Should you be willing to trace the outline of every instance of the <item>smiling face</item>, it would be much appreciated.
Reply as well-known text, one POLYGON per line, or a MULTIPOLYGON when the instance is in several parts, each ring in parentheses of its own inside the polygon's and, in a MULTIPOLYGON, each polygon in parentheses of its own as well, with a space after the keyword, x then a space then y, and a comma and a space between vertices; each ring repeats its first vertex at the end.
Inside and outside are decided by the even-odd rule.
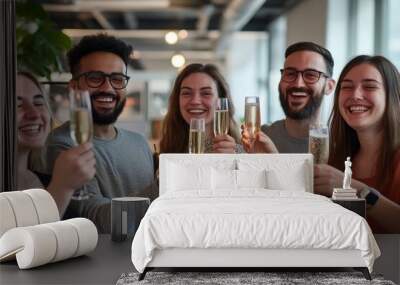
MULTIPOLYGON (((115 89, 112 87, 108 77, 99 87, 93 88, 88 85, 94 86, 88 80, 96 81, 96 78, 89 78, 81 75, 77 80, 72 80, 71 82, 72 88, 77 89, 88 90, 91 96, 92 105, 93 121, 95 124, 106 125, 114 123, 122 111, 126 100, 126 89, 115 89)), ((81 58, 79 65, 79 72, 75 76, 88 72, 102 72, 107 74, 116 73, 125 74, 126 67, 124 61, 118 56, 109 52, 93 52, 81 58)))
POLYGON ((376 68, 372 64, 363 63, 352 68, 344 77, 340 85, 339 100, 339 110, 341 115, 348 125, 357 131, 369 130, 378 131, 382 128, 383 122, 383 118, 386 107, 386 92, 383 84, 383 80, 382 76, 376 68))
MULTIPOLYGON (((279 85, 280 101, 283 109, 287 117, 300 120, 309 118, 315 114, 321 104, 324 94, 329 94, 334 87, 334 81, 321 75, 318 81, 312 84, 304 82, 303 78, 299 72, 297 78, 297 79, 292 82, 286 82, 281 79, 279 85)), ((322 55, 312 51, 298 51, 288 55, 285 61, 284 68, 290 68, 299 71, 303 71, 309 69, 318 71, 326 74, 326 64, 322 55)))
POLYGON ((35 83, 25 76, 19 74, 17 77, 16 91, 17 99, 17 126, 18 146, 19 150, 24 149, 31 149, 43 147, 50 129, 50 117, 48 108, 41 90, 37 87, 35 83))
POLYGON ((183 80, 180 87, 179 101, 180 111, 186 123, 190 124, 190 119, 195 118, 205 118, 205 125, 210 124, 213 120, 213 115, 218 93, 216 82, 210 76, 205 73, 192 73, 183 80))

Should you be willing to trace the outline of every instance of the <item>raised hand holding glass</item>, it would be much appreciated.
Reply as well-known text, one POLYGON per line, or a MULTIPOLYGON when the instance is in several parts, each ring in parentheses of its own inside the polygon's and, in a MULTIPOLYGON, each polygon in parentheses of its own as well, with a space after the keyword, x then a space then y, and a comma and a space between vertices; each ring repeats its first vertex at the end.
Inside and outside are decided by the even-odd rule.
MULTIPOLYGON (((88 91, 84 90, 72 90, 70 93, 70 133, 72 138, 76 145, 83 144, 92 140, 93 132, 93 128, 91 107, 90 96, 88 91)), ((77 200, 81 200, 88 199, 89 195, 84 184, 81 189, 76 191, 73 195, 71 199, 77 200)))

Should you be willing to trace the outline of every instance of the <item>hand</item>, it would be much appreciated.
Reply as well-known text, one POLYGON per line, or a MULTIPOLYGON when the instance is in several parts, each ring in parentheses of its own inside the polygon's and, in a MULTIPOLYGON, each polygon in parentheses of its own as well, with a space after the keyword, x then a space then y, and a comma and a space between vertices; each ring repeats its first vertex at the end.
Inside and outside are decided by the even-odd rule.
MULTIPOLYGON (((341 171, 333 167, 326 164, 319 164, 314 166, 314 193, 323 195, 331 198, 333 192, 333 188, 342 188, 343 184, 344 173, 341 171)), ((352 178, 351 183, 351 187, 357 190, 357 194, 359 194, 359 191, 368 186, 362 182, 359 181, 352 178)))
POLYGON ((92 148, 92 143, 89 142, 69 149, 60 153, 55 162, 52 177, 51 185, 60 191, 69 191, 73 192, 82 186, 93 178, 95 174, 95 157, 92 148))
POLYGON ((261 131, 260 131, 255 134, 255 138, 251 138, 249 133, 244 125, 241 126, 242 132, 241 131, 242 136, 242 140, 241 140, 244 148, 246 152, 251 153, 278 153, 278 151, 275 145, 269 137, 261 131))
POLYGON ((342 188, 344 174, 343 172, 329 165, 325 164, 319 164, 314 166, 314 193, 326 196, 331 197, 333 192, 333 188, 342 188))
POLYGON ((235 153, 236 151, 236 143, 232 136, 226 135, 217 135, 219 136, 215 136, 213 140, 213 152, 218 153, 235 153))

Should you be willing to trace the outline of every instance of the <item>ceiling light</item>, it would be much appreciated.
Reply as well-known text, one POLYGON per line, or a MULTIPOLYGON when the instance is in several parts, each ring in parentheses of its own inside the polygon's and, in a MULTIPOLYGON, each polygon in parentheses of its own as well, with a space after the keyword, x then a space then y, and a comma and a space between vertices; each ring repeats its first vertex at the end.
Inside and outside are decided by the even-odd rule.
POLYGON ((174 54, 171 59, 171 63, 173 67, 178 68, 182 67, 185 63, 186 61, 185 57, 181 54, 174 54))
POLYGON ((165 35, 165 40, 168 44, 172 45, 176 44, 178 40, 178 36, 176 32, 171 31, 169 32, 165 35))
POLYGON ((136 50, 132 52, 130 57, 133 59, 136 59, 137 60, 141 58, 141 55, 139 51, 137 50, 136 50))
POLYGON ((180 39, 184 39, 187 38, 188 34, 187 30, 183 29, 179 31, 178 34, 178 35, 180 39))

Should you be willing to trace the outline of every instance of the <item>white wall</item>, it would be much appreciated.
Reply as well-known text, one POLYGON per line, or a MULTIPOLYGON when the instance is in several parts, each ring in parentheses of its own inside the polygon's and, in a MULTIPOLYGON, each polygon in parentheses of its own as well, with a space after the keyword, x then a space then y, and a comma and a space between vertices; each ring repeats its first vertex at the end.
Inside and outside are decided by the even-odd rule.
MULTIPOLYGON (((349 40, 349 28, 350 24, 349 15, 349 0, 329 0, 328 5, 326 39, 325 47, 331 52, 335 63, 333 73, 333 78, 337 81, 340 73, 344 66, 347 62, 349 57, 349 49, 350 45, 349 40)), ((334 95, 332 94, 324 99, 321 112, 325 120, 327 120, 333 106, 333 101, 334 95)))
POLYGON ((348 42, 348 32, 347 34, 349 23, 348 16, 349 4, 349 0, 330 0, 328 4, 327 25, 326 48, 328 48, 331 52, 335 62, 333 78, 337 79, 339 75, 342 68, 343 68, 347 61, 349 53, 348 50, 349 43, 348 42))
MULTIPOLYGON (((244 117, 244 102, 246 96, 260 96, 261 110, 265 110, 266 98, 267 58, 267 41, 268 37, 266 33, 254 32, 238 32, 234 34, 229 50, 226 53, 225 75, 231 90, 233 100, 236 110, 236 117, 238 121, 244 117)), ((265 112, 261 111, 261 120, 263 123, 266 119, 265 112)))
POLYGON ((296 6, 286 14, 287 24, 287 44, 289 45, 296 42, 303 41, 311 41, 324 46, 326 39, 326 22, 327 0, 305 0, 296 6))
POLYGON ((284 113, 280 105, 279 94, 278 87, 281 75, 279 70, 283 67, 284 61, 284 55, 287 44, 286 33, 287 24, 285 17, 280 17, 273 22, 269 27, 269 64, 268 85, 267 116, 267 121, 263 121, 263 123, 267 123, 269 124, 277 120, 284 118, 284 113))
POLYGON ((375 0, 357 0, 357 11, 355 14, 355 23, 356 25, 355 30, 358 31, 354 34, 355 44, 355 49, 353 52, 357 54, 374 54, 374 39, 373 35, 375 31, 375 23, 374 19, 375 7, 375 0))

